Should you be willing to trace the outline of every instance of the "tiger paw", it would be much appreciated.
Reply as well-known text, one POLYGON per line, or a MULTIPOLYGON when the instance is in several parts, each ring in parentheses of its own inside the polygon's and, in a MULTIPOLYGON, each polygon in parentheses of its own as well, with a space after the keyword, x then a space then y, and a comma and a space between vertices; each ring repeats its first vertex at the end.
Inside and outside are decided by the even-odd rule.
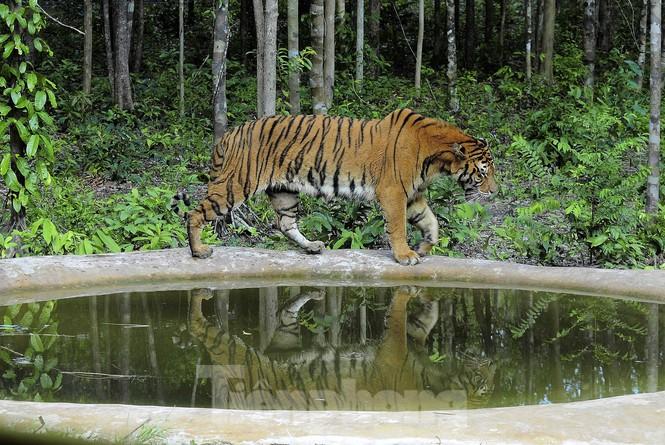
POLYGON ((413 265, 418 264, 421 260, 420 255, 412 250, 406 250, 408 251, 398 253, 394 251, 394 258, 399 264, 404 265, 413 265))
POLYGON ((416 250, 417 254, 421 257, 423 257, 429 254, 433 247, 431 243, 427 242, 421 242, 417 248, 416 250))
POLYGON ((309 254, 319 254, 325 249, 325 245, 323 242, 319 241, 313 241, 308 244, 304 249, 309 254))
POLYGON ((204 245, 199 249, 195 250, 192 250, 192 256, 196 258, 204 259, 208 258, 212 255, 213 251, 213 250, 210 246, 204 245))

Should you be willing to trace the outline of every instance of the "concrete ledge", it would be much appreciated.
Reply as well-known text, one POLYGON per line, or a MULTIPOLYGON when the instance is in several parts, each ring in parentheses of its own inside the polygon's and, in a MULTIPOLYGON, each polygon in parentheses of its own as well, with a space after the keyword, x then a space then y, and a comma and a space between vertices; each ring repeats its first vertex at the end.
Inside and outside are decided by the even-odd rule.
POLYGON ((541 267, 493 261, 458 259, 428 256, 420 265, 407 267, 396 264, 388 251, 352 250, 325 251, 320 255, 308 255, 293 251, 275 251, 258 249, 217 247, 212 257, 206 260, 192 259, 187 249, 178 249, 105 255, 29 257, 0 261, 0 304, 129 291, 184 289, 200 286, 231 288, 276 285, 366 285, 383 286, 409 284, 438 287, 470 286, 552 291, 636 299, 655 302, 665 302, 665 271, 615 270, 541 267))
POLYGON ((665 392, 661 392, 566 404, 486 409, 466 411, 408 412, 313 412, 291 411, 244 411, 198 408, 175 408, 150 406, 73 404, 0 401, 0 428, 30 432, 40 427, 39 415, 46 424, 41 431, 66 432, 70 435, 114 441, 126 437, 130 441, 140 433, 141 427, 156 427, 161 433, 160 443, 194 443, 333 444, 497 444, 659 444, 665 443, 665 392))

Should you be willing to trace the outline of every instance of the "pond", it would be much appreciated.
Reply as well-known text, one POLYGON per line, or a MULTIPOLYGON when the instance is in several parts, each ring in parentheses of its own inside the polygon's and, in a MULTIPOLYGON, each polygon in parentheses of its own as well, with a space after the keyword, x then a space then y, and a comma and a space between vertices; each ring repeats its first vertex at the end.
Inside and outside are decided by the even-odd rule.
POLYGON ((661 305, 609 298, 513 290, 404 287, 400 288, 304 287, 178 291, 119 294, 63 299, 0 307, 0 363, 2 375, 0 397, 12 399, 252 409, 351 410, 430 410, 556 403, 654 391, 665 389, 665 373, 658 347, 665 318, 661 305))

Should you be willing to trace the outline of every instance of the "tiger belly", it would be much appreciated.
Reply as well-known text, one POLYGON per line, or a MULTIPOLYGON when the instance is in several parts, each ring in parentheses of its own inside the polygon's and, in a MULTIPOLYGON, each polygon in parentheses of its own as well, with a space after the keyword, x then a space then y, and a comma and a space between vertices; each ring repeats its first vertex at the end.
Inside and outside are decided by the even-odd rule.
POLYGON ((360 184, 355 179, 349 180, 348 179, 340 180, 335 184, 333 180, 329 179, 324 180, 322 184, 307 179, 307 178, 296 177, 291 181, 279 181, 268 188, 277 188, 292 192, 302 193, 317 197, 322 197, 328 199, 338 197, 368 201, 374 200, 376 196, 374 187, 368 184, 360 184))

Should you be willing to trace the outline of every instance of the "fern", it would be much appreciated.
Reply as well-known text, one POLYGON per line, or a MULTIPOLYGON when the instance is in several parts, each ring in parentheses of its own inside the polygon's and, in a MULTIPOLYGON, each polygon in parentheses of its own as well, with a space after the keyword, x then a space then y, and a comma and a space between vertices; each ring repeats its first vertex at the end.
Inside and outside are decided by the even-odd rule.
POLYGON ((518 323, 510 328, 511 333, 514 339, 520 338, 525 334, 528 329, 532 328, 536 321, 543 313, 551 301, 555 300, 555 296, 551 295, 546 295, 537 299, 528 310, 525 317, 518 323))

